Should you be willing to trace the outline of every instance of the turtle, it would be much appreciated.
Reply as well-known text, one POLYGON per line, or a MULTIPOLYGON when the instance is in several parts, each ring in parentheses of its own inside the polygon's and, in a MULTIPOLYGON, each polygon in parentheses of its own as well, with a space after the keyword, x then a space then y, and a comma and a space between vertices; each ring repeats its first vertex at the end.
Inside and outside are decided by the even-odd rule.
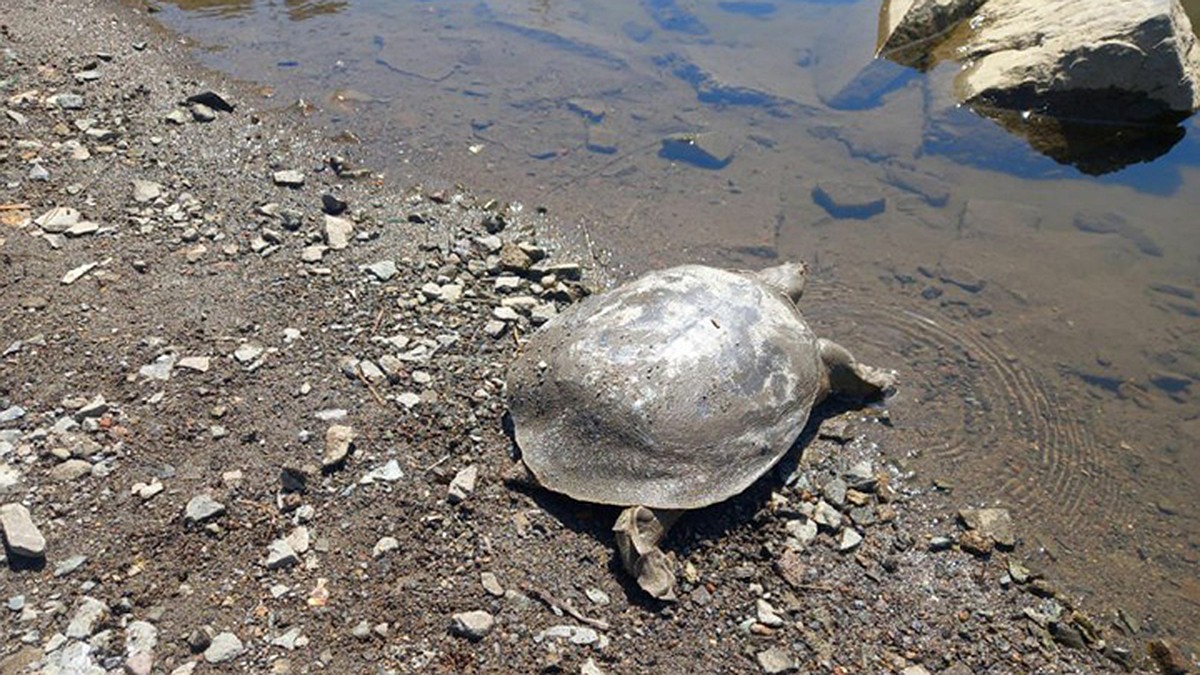
POLYGON ((841 345, 815 336, 797 307, 809 273, 803 262, 789 262, 755 272, 734 271, 694 264, 653 271, 606 292, 593 295, 557 315, 532 334, 508 370, 505 386, 506 403, 524 481, 584 502, 624 507, 613 528, 622 565, 652 597, 673 601, 675 578, 670 561, 658 545, 681 513, 718 503, 742 492, 777 463, 796 442, 814 406, 831 395, 863 400, 882 396, 894 389, 895 372, 862 365, 841 345))

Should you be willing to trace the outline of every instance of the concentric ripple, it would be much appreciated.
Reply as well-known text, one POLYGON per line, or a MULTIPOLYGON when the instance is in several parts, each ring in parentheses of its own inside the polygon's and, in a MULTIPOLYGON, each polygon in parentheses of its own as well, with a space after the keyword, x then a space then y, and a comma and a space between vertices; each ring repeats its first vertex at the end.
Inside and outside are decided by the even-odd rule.
POLYGON ((1026 513, 1054 513, 1061 525, 1073 526, 1085 520, 1095 523, 1097 508, 1114 508, 1118 482, 1110 468, 1115 457, 1105 455, 1095 436, 1094 401, 1062 380, 1053 366, 1034 362, 1031 357, 1017 357, 1018 350, 1001 336, 984 333, 982 328, 996 323, 994 319, 966 320, 945 314, 936 303, 902 296, 899 301, 912 303, 913 309, 847 303, 847 298, 868 298, 871 294, 824 284, 811 288, 803 304, 816 330, 844 343, 865 362, 893 367, 901 372, 901 388, 891 406, 899 430, 914 433, 913 445, 924 472, 972 489, 972 494, 994 497, 1026 513))

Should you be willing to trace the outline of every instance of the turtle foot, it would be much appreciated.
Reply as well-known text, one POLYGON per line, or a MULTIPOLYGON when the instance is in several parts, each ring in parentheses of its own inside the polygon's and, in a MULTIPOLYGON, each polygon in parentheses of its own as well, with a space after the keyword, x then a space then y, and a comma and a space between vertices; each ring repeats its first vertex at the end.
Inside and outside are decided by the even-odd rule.
POLYGON ((890 394, 895 390, 898 375, 894 370, 871 367, 859 363, 848 350, 834 342, 824 339, 819 340, 821 357, 827 369, 829 381, 829 394, 844 398, 866 400, 880 398, 890 394))
POLYGON ((666 601, 673 601, 677 599, 674 591, 676 580, 671 559, 657 546, 669 528, 679 516, 678 512, 656 511, 643 506, 635 506, 624 509, 613 527, 623 566, 627 572, 636 578, 639 586, 654 598, 666 601))

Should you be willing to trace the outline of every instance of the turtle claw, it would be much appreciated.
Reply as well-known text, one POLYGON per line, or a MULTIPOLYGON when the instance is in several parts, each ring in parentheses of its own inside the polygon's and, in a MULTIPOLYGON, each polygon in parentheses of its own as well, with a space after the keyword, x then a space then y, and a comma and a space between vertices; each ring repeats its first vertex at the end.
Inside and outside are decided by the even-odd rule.
POLYGON ((672 511, 656 511, 643 506, 633 506, 622 511, 613 528, 623 566, 628 573, 635 577, 640 587, 654 598, 665 601, 673 601, 677 599, 674 591, 676 580, 671 559, 657 546, 680 513, 672 511))

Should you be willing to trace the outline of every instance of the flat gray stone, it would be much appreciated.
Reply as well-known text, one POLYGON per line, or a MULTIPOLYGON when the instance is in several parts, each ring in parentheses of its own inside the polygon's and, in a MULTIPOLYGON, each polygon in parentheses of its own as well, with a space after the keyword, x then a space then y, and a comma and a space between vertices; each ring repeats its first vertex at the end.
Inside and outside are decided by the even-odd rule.
POLYGON ((286 187, 298 188, 304 185, 305 179, 303 172, 296 170, 281 170, 273 173, 272 177, 275 184, 286 187))
POLYGON ((234 659, 241 655, 245 650, 243 643, 233 633, 223 632, 215 636, 208 647, 204 652, 204 658, 208 663, 215 664, 226 662, 234 659))
POLYGON ((472 465, 459 471, 452 480, 448 489, 448 501, 452 504, 457 504, 465 500, 473 493, 478 476, 478 466, 472 465))
POLYGON ((286 539, 279 539, 270 544, 265 562, 265 565, 268 570, 275 570, 296 565, 299 561, 299 557, 290 544, 286 539))
POLYGON ((84 597, 81 604, 77 609, 67 627, 65 633, 68 638, 84 640, 94 634, 98 626, 109 614, 109 607, 100 600, 90 597, 84 597))
POLYGON ((756 655, 756 660, 763 672, 772 675, 794 672, 799 668, 799 663, 791 652, 781 647, 774 646, 764 651, 760 652, 756 655))
POLYGON ((0 423, 12 422, 20 419, 25 416, 26 410, 19 406, 14 405, 0 412, 0 423))
POLYGON ((51 479, 62 482, 70 482, 91 474, 92 470, 92 464, 86 460, 80 459, 69 459, 54 466, 49 472, 51 479))
POLYGON ((363 476, 358 483, 363 484, 370 484, 377 481, 388 482, 393 482, 403 478, 403 472, 397 459, 392 459, 385 464, 372 470, 363 476))
POLYGON ((144 180, 132 179, 133 195, 134 202, 143 203, 150 202, 160 197, 163 191, 163 186, 158 183, 144 180))
POLYGON ((347 248, 354 231, 354 227, 352 222, 346 219, 334 216, 324 215, 324 230, 326 243, 331 250, 341 250, 347 248))
POLYGON ((77 570, 87 562, 88 558, 86 555, 73 555, 58 563, 55 567, 53 574, 56 577, 66 576, 77 570))
POLYGON ((963 509, 959 511, 959 517, 968 529, 977 531, 982 535, 991 539, 1000 547, 1012 549, 1016 544, 1016 534, 1010 514, 1006 509, 994 508, 986 508, 984 509, 963 509))
POLYGON ((452 618, 451 630, 453 634, 474 641, 480 640, 488 635, 494 627, 495 619, 491 613, 481 610, 472 611, 454 614, 452 618))
POLYGON ((378 280, 382 282, 386 282, 395 276, 397 272, 397 267, 394 261, 388 260, 384 260, 365 267, 368 272, 378 280))
POLYGON ((169 379, 177 357, 171 354, 165 354, 158 357, 153 363, 142 366, 139 370, 139 375, 148 380, 161 381, 165 381, 169 379))
POLYGON ((325 450, 322 460, 322 468, 330 469, 343 463, 350 452, 355 435, 353 428, 345 425, 333 425, 327 429, 325 437, 325 450))
POLYGON ((34 219, 34 223, 45 232, 52 233, 63 233, 81 221, 81 215, 79 211, 70 207, 55 207, 34 219))
POLYGON ((44 558, 46 549, 46 540, 33 522, 29 511, 23 504, 13 503, 0 506, 0 527, 3 531, 6 542, 9 548, 14 554, 31 558, 44 558))
POLYGON ((185 510, 185 515, 186 519, 195 523, 200 523, 220 516, 224 514, 226 510, 225 506, 206 494, 201 494, 192 498, 188 503, 185 510))

